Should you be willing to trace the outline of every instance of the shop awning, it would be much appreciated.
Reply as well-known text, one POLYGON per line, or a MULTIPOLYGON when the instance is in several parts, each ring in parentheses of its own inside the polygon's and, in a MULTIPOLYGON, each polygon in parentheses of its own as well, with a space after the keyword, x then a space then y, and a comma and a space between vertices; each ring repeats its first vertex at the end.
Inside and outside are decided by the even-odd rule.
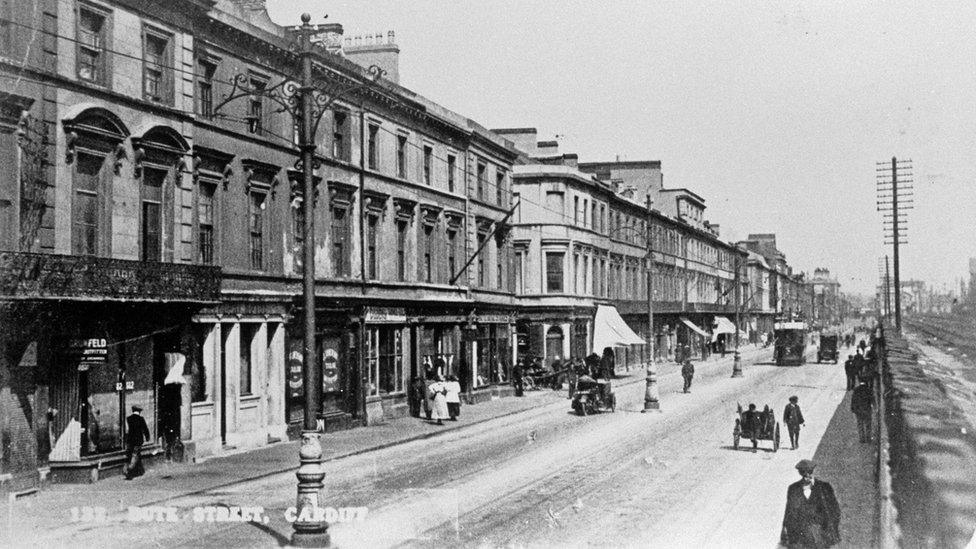
POLYGON ((685 317, 681 317, 680 320, 689 328, 698 334, 704 337, 710 337, 709 333, 704 331, 698 326, 685 317))
POLYGON ((173 384, 181 384, 185 383, 184 374, 184 369, 186 358, 182 353, 164 353, 165 362, 167 367, 167 373, 164 380, 164 385, 173 384))
POLYGON ((640 344, 645 344, 644 340, 634 333, 620 316, 615 307, 599 305, 594 320, 593 353, 602 354, 604 348, 640 344))

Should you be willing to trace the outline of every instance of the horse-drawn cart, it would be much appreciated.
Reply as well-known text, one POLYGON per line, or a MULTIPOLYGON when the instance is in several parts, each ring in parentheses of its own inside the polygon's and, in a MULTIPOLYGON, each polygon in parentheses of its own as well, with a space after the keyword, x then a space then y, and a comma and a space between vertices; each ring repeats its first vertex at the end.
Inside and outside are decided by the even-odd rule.
POLYGON ((770 440, 773 444, 773 452, 778 451, 780 444, 780 427, 773 412, 767 404, 761 412, 753 409, 743 411, 741 404, 737 404, 737 414, 733 431, 733 448, 738 450, 740 439, 752 440, 755 448, 757 440, 770 440))

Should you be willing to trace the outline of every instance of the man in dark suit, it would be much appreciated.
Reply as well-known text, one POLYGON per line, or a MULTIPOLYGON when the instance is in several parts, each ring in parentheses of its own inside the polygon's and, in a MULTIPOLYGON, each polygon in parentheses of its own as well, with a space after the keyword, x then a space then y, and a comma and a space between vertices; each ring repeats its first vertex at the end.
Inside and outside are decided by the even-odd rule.
POLYGON ((145 473, 141 460, 141 448, 142 444, 150 439, 150 435, 147 423, 141 415, 142 408, 135 404, 132 408, 132 413, 126 419, 126 455, 127 465, 125 473, 126 480, 130 480, 135 477, 140 476, 145 473))
POLYGON ((784 409, 783 420, 787 427, 789 433, 792 449, 795 450, 799 447, 798 441, 800 426, 805 423, 802 413, 798 404, 798 397, 794 395, 789 398, 789 402, 784 409))
POLYGON ((862 378, 852 394, 851 405, 851 410, 855 415, 857 420, 860 443, 872 442, 872 419, 874 403, 874 396, 872 388, 862 378))
POLYGON ((840 542, 839 530, 840 509, 833 490, 829 483, 814 479, 815 462, 808 460, 801 460, 796 467, 802 478, 788 487, 786 507, 781 535, 781 544, 791 548, 828 548, 840 542))

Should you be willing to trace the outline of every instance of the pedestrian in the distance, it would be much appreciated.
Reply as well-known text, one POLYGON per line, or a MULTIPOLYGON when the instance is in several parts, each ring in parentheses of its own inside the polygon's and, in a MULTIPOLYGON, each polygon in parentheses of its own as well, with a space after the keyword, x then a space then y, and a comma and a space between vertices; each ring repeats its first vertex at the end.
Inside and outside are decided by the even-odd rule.
POLYGON ((694 367, 691 361, 686 359, 682 367, 681 372, 684 382, 683 392, 689 394, 692 383, 695 371, 694 367))
POLYGON ((460 413, 461 404, 460 397, 460 385, 457 376, 451 375, 448 378, 445 384, 446 391, 445 398, 447 405, 449 415, 451 420, 456 421, 460 413))
POLYGON ((804 419, 798 403, 798 397, 794 395, 789 398, 789 402, 786 406, 784 410, 783 420, 787 427, 789 434, 792 449, 795 450, 799 447, 799 438, 800 426, 804 424, 804 419))
POLYGON ((760 423, 759 412, 756 411, 756 404, 750 403, 746 412, 743 413, 743 419, 742 430, 748 433, 753 446, 752 451, 757 453, 758 443, 757 435, 760 428, 760 423))
POLYGON ((411 381, 409 389, 410 393, 409 404, 410 416, 420 418, 422 407, 425 400, 425 385, 423 379, 419 376, 414 376, 411 381))
POLYGON ((512 370, 512 382, 515 396, 520 397, 524 396, 524 372, 523 359, 519 358, 512 370))
POLYGON ((144 442, 150 440, 150 435, 147 423, 141 415, 142 408, 137 405, 132 405, 132 413, 126 419, 126 464, 125 477, 127 481, 144 474, 144 469, 141 458, 141 447, 144 442))
POLYGON ((823 480, 815 480, 814 476, 815 462, 804 459, 795 466, 802 478, 788 487, 786 508, 784 516, 780 543, 791 549, 818 549, 830 547, 840 542, 839 526, 840 520, 840 508, 831 485, 823 480))
POLYGON ((858 372, 857 367, 855 364, 854 355, 849 355, 849 356, 844 365, 847 382, 847 390, 851 390, 855 388, 857 383, 857 378, 858 372))
POLYGON ((859 439, 861 443, 871 442, 872 438, 872 419, 874 403, 874 395, 871 387, 862 379, 852 393, 851 408, 857 419, 858 427, 859 439))
POLYGON ((445 382, 439 378, 429 385, 428 389, 433 403, 432 408, 432 419, 435 419, 437 425, 443 425, 443 420, 449 418, 449 414, 446 397, 447 390, 445 382))

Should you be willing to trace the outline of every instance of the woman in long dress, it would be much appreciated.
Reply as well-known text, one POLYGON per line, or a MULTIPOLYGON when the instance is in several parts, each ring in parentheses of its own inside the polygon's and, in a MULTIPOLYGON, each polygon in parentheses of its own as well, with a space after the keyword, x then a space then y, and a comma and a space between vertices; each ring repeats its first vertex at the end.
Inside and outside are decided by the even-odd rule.
POLYGON ((443 376, 438 375, 437 380, 428 387, 433 400, 432 419, 436 419, 436 424, 443 425, 443 420, 449 418, 449 414, 446 397, 447 387, 443 380, 443 376))

